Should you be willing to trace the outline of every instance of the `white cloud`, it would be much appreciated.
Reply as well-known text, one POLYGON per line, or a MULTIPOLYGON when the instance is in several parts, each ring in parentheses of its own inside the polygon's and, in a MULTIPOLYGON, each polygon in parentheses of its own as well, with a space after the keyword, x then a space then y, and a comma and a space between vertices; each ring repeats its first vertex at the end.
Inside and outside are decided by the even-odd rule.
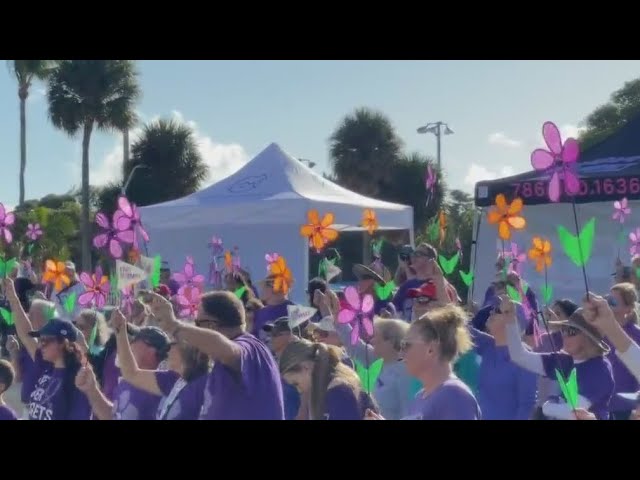
POLYGON ((523 142, 513 139, 509 138, 504 132, 497 132, 491 133, 488 137, 488 143, 494 145, 502 146, 512 148, 517 148, 521 146, 523 142))
POLYGON ((478 181, 489 180, 510 176, 514 174, 513 168, 509 166, 504 166, 498 171, 490 170, 484 166, 473 163, 472 162, 463 181, 465 185, 474 186, 478 181))
MULTIPOLYGON (((210 174, 204 185, 209 185, 230 175, 247 163, 249 156, 241 145, 232 143, 230 144, 218 143, 209 136, 201 132, 196 122, 186 120, 181 112, 175 111, 171 113, 174 119, 187 124, 193 129, 195 138, 204 161, 209 166, 210 174)), ((93 166, 91 172, 91 185, 103 185, 111 181, 120 180, 123 158, 122 136, 118 134, 118 139, 114 146, 101 160, 98 164, 93 166)), ((139 128, 130 133, 130 142, 133 143, 143 130, 139 128)), ((161 117, 156 115, 151 118, 153 122, 161 117)), ((141 119, 147 118, 139 112, 141 119)))
POLYGON ((560 133, 564 142, 568 138, 578 138, 581 133, 587 128, 583 127, 578 127, 577 125, 569 124, 559 126, 560 133))

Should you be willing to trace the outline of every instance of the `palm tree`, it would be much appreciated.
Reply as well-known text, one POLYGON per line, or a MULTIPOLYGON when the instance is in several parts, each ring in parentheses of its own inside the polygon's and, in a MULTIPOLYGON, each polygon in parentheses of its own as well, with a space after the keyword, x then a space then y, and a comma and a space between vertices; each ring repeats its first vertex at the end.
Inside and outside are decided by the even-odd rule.
POLYGON ((140 206, 154 204, 179 198, 197 191, 209 175, 209 167, 204 161, 198 147, 193 129, 188 125, 173 119, 160 119, 145 126, 141 135, 131 146, 131 160, 123 165, 123 179, 127 178, 135 166, 141 165, 148 168, 136 172, 128 188, 128 196, 140 206))
POLYGON ((330 137, 330 160, 335 175, 339 183, 345 187, 366 195, 378 195, 388 187, 388 180, 395 164, 400 155, 402 143, 388 117, 382 113, 368 108, 358 108, 351 114, 346 116, 330 137))
POLYGON ((121 131, 132 126, 136 119, 134 105, 140 94, 134 62, 129 60, 64 60, 49 78, 48 90, 49 116, 54 126, 73 137, 82 130, 82 206, 81 227, 82 249, 82 269, 91 270, 90 217, 89 149, 92 132, 95 128, 106 131, 121 131))
POLYGON ((20 163, 19 186, 19 205, 23 204, 25 200, 25 182, 26 160, 26 103, 33 80, 45 80, 51 73, 56 65, 57 61, 53 60, 9 60, 8 65, 11 71, 16 77, 18 84, 18 94, 20 102, 20 163))

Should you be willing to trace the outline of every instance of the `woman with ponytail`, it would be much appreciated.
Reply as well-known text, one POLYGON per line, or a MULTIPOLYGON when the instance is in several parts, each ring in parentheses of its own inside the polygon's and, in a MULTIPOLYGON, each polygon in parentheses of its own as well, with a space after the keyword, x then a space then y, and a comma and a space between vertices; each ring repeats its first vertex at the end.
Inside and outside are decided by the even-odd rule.
POLYGON ((377 411, 377 407, 371 398, 363 389, 358 375, 341 361, 342 351, 336 347, 319 343, 312 343, 306 340, 300 339, 290 343, 281 354, 279 361, 280 372, 285 381, 298 389, 303 396, 309 398, 309 419, 314 420, 362 420, 368 409, 377 411))
MULTIPOLYGON (((417 394, 413 404, 409 408, 410 413, 404 420, 481 420, 481 413, 477 401, 468 386, 453 374, 453 364, 459 356, 469 351, 473 347, 467 325, 467 314, 459 307, 451 305, 431 311, 413 322, 403 342, 402 348, 408 373, 421 381, 423 388, 417 394)), ((367 419, 383 419, 379 415, 368 411, 367 419)))
POLYGON ((10 304, 18 336, 24 347, 33 361, 33 376, 35 380, 27 407, 29 420, 88 420, 91 415, 91 409, 85 397, 75 386, 75 377, 86 359, 77 342, 78 332, 70 322, 53 318, 38 331, 33 331, 32 325, 19 300, 12 280, 7 278, 3 283, 6 296, 10 304))

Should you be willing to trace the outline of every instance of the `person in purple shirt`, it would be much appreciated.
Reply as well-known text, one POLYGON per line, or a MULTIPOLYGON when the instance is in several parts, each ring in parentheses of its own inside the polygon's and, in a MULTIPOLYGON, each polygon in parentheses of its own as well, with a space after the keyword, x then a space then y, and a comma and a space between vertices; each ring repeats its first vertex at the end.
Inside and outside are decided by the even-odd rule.
POLYGON ((265 306, 255 312, 254 316, 253 327, 250 333, 264 342, 267 336, 263 329, 266 324, 272 323, 277 319, 288 315, 287 305, 294 305, 294 302, 290 301, 285 293, 274 291, 274 277, 270 275, 259 283, 260 289, 260 296, 265 306))
POLYGON ((241 302, 232 292, 216 291, 203 294, 194 326, 178 321, 175 317, 171 304, 165 299, 152 293, 149 294, 151 310, 155 319, 160 327, 178 341, 183 341, 209 356, 214 363, 213 369, 208 376, 200 420, 284 420, 284 411, 282 387, 275 359, 265 344, 245 331, 245 312, 241 302), (211 326, 212 329, 204 329, 203 325, 211 326))
MULTIPOLYGON (((413 322, 403 342, 402 348, 408 373, 419 379, 423 387, 416 395, 414 402, 409 408, 409 414, 403 420, 480 420, 482 416, 479 405, 469 387, 453 374, 453 364, 459 355, 464 354, 473 347, 466 323, 466 313, 459 307, 450 304, 421 317, 413 322)), ((382 419, 380 415, 369 413, 366 419, 382 419)))
POLYGON ((303 339, 299 339, 288 344, 279 359, 279 366, 281 374, 285 381, 297 388, 303 398, 309 398, 308 412, 310 420, 363 420, 366 412, 370 410, 377 411, 378 409, 371 397, 363 390, 359 377, 355 372, 340 361, 341 353, 338 348, 320 343, 313 343, 303 339))
POLYGON ((15 376, 13 368, 10 362, 6 360, 0 360, 0 421, 5 420, 17 420, 18 418, 16 414, 6 403, 3 397, 4 393, 8 391, 11 387, 15 376))
MULTIPOLYGON (((94 415, 98 420, 154 420, 157 412, 161 397, 139 388, 122 377, 119 378, 114 394, 113 402, 109 401, 99 388, 97 379, 92 368, 86 366, 81 369, 76 378, 76 386, 85 394, 89 401, 94 415)), ((157 370, 159 366, 167 357, 171 344, 168 336, 160 328, 152 326, 140 328, 134 337, 130 347, 138 365, 145 370, 157 370)), ((117 337, 127 336, 126 322, 120 321, 117 310, 112 314, 117 322, 114 326, 117 337)), ((120 351, 115 365, 119 366, 120 351)), ((122 343, 121 337, 118 343, 122 343)))
POLYGON ((33 361, 33 384, 27 407, 29 420, 89 420, 91 413, 88 402, 74 384, 74 379, 82 364, 87 360, 77 342, 78 330, 69 322, 55 318, 51 319, 39 330, 33 331, 31 322, 24 310, 17 296, 13 281, 5 277, 3 281, 4 290, 12 310, 17 334, 20 341, 33 361))
MULTIPOLYGON (((637 343, 640 342, 640 330, 636 310, 636 304, 638 299, 635 287, 632 283, 618 283, 612 287, 608 298, 615 318, 627 335, 637 343)), ((640 384, 618 357, 615 347, 608 341, 607 342, 611 349, 608 358, 612 366, 615 383, 614 397, 611 402, 611 415, 614 420, 628 420, 632 409, 628 409, 628 402, 621 401, 616 394, 640 391, 640 384)))
POLYGON ((209 368, 209 358, 198 350, 183 343, 172 342, 167 360, 168 370, 149 370, 140 368, 133 353, 125 328, 126 320, 120 311, 116 310, 112 316, 112 324, 117 331, 119 359, 123 378, 130 384, 139 389, 162 398, 156 414, 156 420, 198 420, 204 397, 204 389, 209 368))
POLYGON ((535 375, 511 362, 509 355, 504 322, 496 321, 496 317, 492 314, 489 318, 486 326, 489 334, 482 332, 469 325, 475 352, 481 359, 478 377, 478 391, 477 398, 484 420, 526 420, 530 418, 536 401, 537 379, 535 375))
MULTIPOLYGON (((509 353, 513 362, 538 375, 543 375, 549 378, 556 378, 556 369, 567 379, 575 367, 576 372, 578 391, 577 407, 590 411, 600 420, 609 420, 609 405, 615 387, 611 365, 605 356, 610 350, 599 331, 585 320, 582 309, 576 310, 568 320, 559 322, 562 336, 562 351, 555 353, 536 353, 525 349, 520 337, 520 332, 515 323, 515 310, 513 302, 508 297, 501 297, 499 319, 507 324, 507 332, 509 353)), ((543 411, 545 416, 555 419, 568 420, 576 418, 572 408, 561 398, 544 402, 543 411)))

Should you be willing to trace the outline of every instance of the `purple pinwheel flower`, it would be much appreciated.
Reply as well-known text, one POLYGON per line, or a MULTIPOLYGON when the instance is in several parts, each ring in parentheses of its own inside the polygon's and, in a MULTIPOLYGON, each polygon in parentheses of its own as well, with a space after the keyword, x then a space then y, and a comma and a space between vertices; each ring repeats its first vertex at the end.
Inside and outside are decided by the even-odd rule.
POLYGON ((222 255, 224 252, 224 248, 222 239, 218 237, 214 236, 213 236, 208 246, 212 249, 212 253, 213 257, 222 255))
POLYGON ((640 254, 640 228, 636 228, 636 230, 635 231, 630 233, 629 236, 630 242, 631 240, 630 253, 631 255, 635 255, 640 254))
POLYGON ((10 228, 14 225, 15 221, 15 217, 14 213, 10 212, 6 212, 4 205, 0 202, 0 237, 4 237, 7 244, 11 244, 13 237, 10 228))
POLYGON ((118 232, 133 231, 133 247, 139 249, 138 234, 140 234, 145 242, 149 242, 149 235, 143 227, 139 211, 136 205, 129 202, 125 196, 120 196, 118 200, 118 205, 119 207, 114 214, 113 219, 113 225, 118 232))
POLYGON ((175 298, 180 308, 179 315, 182 318, 192 319, 196 317, 200 302, 200 290, 197 288, 189 288, 184 290, 182 294, 180 294, 175 298))
POLYGON ((619 221, 622 225, 625 222, 626 218, 631 214, 631 210, 628 206, 628 201, 625 196, 621 201, 614 201, 614 213, 612 218, 619 221))
POLYGON ((33 224, 29 223, 27 226, 26 236, 30 241, 35 242, 41 235, 42 237, 43 232, 39 223, 33 224))
POLYGON ((372 295, 366 294, 361 298, 356 287, 350 286, 344 290, 344 295, 346 302, 346 307, 341 310, 338 315, 338 322, 342 324, 351 324, 352 329, 351 336, 351 341, 352 345, 356 345, 361 334, 362 329, 366 333, 368 341, 373 335, 373 323, 371 317, 374 307, 374 300, 372 295))
POLYGON ((511 251, 510 260, 511 270, 516 272, 520 276, 522 276, 522 266, 526 261, 527 257, 525 252, 518 253, 518 246, 515 242, 511 242, 511 251))
POLYGON ((272 254, 267 254, 265 255, 265 259, 267 263, 267 271, 271 270, 270 269, 270 265, 278 260, 279 256, 279 254, 277 253, 270 253, 272 254))
POLYGON ((433 171, 431 164, 428 164, 425 179, 425 184, 427 191, 430 191, 435 186, 437 178, 433 171))
POLYGON ((172 275, 173 280, 182 286, 199 285, 205 282, 205 277, 202 275, 196 274, 194 262, 191 256, 186 256, 186 262, 183 268, 183 272, 177 272, 172 275))
POLYGON ((460 260, 462 260, 462 256, 463 254, 462 250, 462 246, 459 238, 456 238, 455 242, 457 251, 458 251, 460 260))
POLYGON ((133 232, 129 230, 127 231, 118 231, 114 228, 112 226, 107 217, 102 213, 98 213, 96 216, 96 222, 104 231, 93 238, 93 246, 98 249, 105 248, 108 244, 108 249, 111 255, 115 259, 122 259, 123 251, 121 243, 133 243, 133 232))
POLYGON ((110 286, 108 277, 104 276, 101 267, 98 266, 93 275, 83 272, 81 273, 80 278, 84 286, 86 291, 78 297, 78 303, 84 307, 89 307, 93 306, 99 309, 104 307, 110 290, 110 286))
POLYGON ((574 195, 578 193, 580 189, 580 182, 575 172, 576 168, 576 163, 579 156, 579 146, 577 141, 572 138, 568 138, 563 145, 559 130, 555 124, 551 122, 545 122, 543 125, 543 136, 549 150, 541 149, 537 149, 531 153, 531 162, 533 167, 539 171, 547 171, 552 172, 548 192, 549 197, 552 202, 558 202, 561 194, 560 182, 561 178, 564 182, 565 193, 569 195, 574 195))

